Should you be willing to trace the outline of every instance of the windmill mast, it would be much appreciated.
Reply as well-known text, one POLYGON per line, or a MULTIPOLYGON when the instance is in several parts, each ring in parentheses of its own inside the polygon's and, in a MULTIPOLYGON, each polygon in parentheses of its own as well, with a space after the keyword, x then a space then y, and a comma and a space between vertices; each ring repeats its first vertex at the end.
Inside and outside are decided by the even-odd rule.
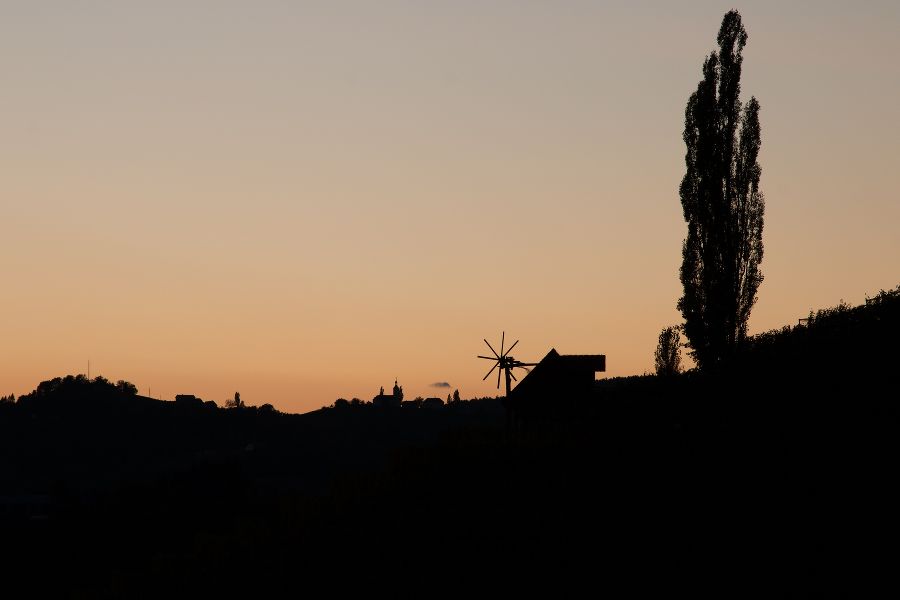
POLYGON ((492 352, 494 356, 477 356, 480 358, 494 361, 495 363, 489 372, 484 376, 483 381, 485 380, 493 373, 494 369, 498 369, 497 384, 499 390, 501 376, 505 375, 506 390, 506 396, 509 397, 511 390, 511 380, 518 380, 512 372, 513 368, 526 368, 530 366, 535 366, 535 363, 525 363, 516 360, 510 353, 514 347, 518 344, 518 340, 512 344, 509 348, 505 348, 505 332, 503 332, 501 339, 501 351, 498 353, 485 338, 484 341, 492 352))

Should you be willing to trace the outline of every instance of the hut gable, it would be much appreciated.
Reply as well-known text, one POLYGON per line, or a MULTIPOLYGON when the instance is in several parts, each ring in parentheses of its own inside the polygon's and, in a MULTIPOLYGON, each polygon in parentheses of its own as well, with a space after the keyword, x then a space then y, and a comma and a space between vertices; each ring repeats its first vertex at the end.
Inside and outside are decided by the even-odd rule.
POLYGON ((555 349, 551 349, 547 354, 519 383, 510 393, 509 407, 513 409, 527 409, 558 406, 583 399, 591 395, 594 388, 596 373, 605 371, 605 355, 560 355, 555 349))

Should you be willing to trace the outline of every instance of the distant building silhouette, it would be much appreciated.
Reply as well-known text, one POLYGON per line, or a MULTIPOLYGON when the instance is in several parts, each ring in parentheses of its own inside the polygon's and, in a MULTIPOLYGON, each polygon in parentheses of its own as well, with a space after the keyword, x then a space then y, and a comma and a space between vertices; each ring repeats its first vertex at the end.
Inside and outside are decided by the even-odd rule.
POLYGON ((430 398, 425 398, 422 404, 422 408, 433 409, 442 407, 445 401, 440 398, 436 397, 428 397, 430 398))
POLYGON ((372 401, 373 405, 377 407, 400 407, 403 399, 403 391, 401 386, 399 386, 396 379, 393 389, 393 393, 390 395, 385 394, 383 386, 380 389, 379 394, 374 397, 372 401))
POLYGON ((199 398, 192 394, 179 394, 175 396, 175 402, 180 405, 187 406, 202 406, 203 402, 201 398, 199 398))

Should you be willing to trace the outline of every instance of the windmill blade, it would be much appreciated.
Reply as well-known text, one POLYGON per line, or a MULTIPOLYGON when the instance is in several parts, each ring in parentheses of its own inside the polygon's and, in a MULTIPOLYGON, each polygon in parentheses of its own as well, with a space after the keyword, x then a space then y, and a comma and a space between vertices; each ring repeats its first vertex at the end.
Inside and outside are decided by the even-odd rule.
POLYGON ((503 356, 504 356, 504 352, 503 347, 504 349, 505 335, 505 331, 502 332, 501 344, 501 348, 500 355, 503 356))
POLYGON ((493 365, 490 371, 484 376, 483 381, 487 379, 487 377, 489 377, 493 371, 493 370, 497 368, 499 364, 499 362, 497 362, 497 363, 493 365))
POLYGON ((497 359, 501 358, 500 357, 491 345, 485 338, 484 340, 485 342, 494 354, 497 359))
POLYGON ((509 374, 514 381, 518 381, 518 380, 515 376, 511 370, 509 374))
POLYGON ((497 389, 501 388, 500 387, 500 383, 502 370, 498 370, 497 389))
POLYGON ((479 355, 476 357, 483 359, 493 360, 495 361, 498 359, 495 357, 489 357, 485 356, 479 355))
POLYGON ((516 340, 516 342, 506 350, 506 354, 508 355, 518 343, 519 341, 520 340, 516 340))

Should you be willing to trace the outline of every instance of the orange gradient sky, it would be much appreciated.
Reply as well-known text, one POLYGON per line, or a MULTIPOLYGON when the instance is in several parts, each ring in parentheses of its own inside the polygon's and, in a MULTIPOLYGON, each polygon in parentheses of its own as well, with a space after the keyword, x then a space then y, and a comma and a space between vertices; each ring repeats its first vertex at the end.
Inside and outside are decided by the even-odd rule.
MULTIPOLYGON (((447 395, 427 385, 446 380, 465 397, 497 393, 480 379, 490 365, 475 358, 505 328, 522 360, 540 359, 547 351, 606 354, 610 376, 649 372, 659 329, 680 321, 678 268, 685 229, 677 190, 684 171, 683 111, 730 2, 314 2, 155 1, 5 2, 0 3, 0 240, 3 283, 0 317, 0 394, 28 392, 44 379, 85 371, 134 382, 142 393, 169 399, 182 392, 221 402, 238 390, 246 402, 302 413, 342 397, 368 399, 398 377, 408 396, 447 395)), ((744 56, 743 95, 761 100, 763 190, 766 194, 764 280, 750 323, 751 333, 793 323, 811 309, 851 302, 900 283, 900 3, 892 2, 744 2, 739 9, 750 37, 744 56)))

